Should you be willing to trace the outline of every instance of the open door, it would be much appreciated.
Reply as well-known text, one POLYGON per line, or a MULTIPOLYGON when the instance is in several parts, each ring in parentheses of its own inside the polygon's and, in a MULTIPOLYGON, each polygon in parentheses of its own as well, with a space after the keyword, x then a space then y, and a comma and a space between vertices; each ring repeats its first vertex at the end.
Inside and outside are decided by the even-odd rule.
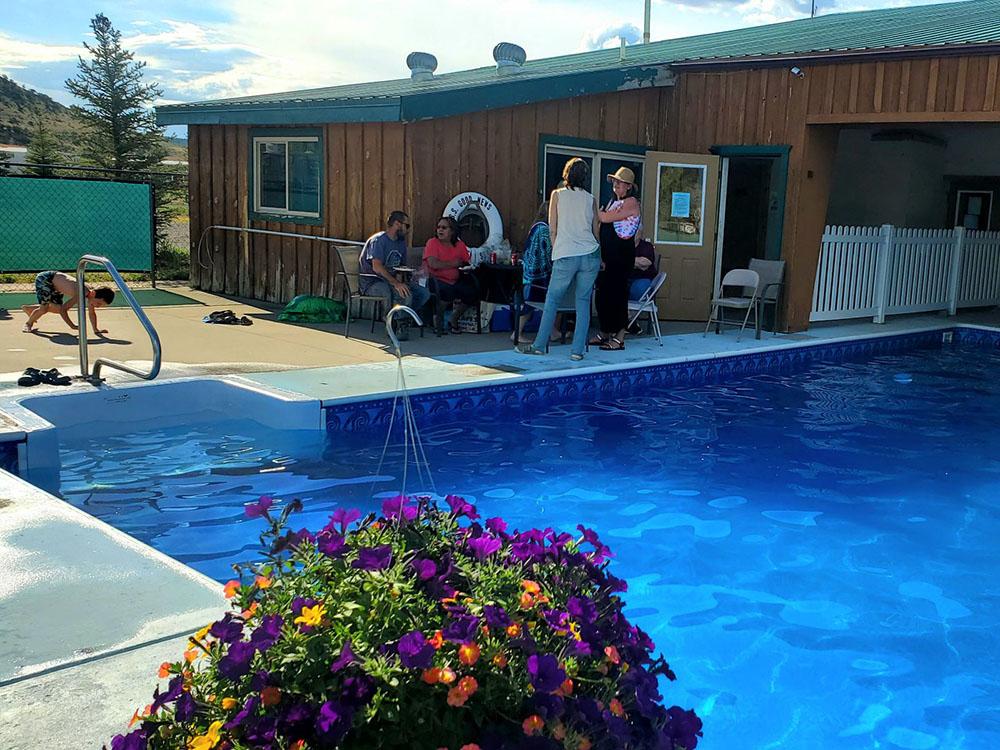
POLYGON ((714 155, 688 154, 650 151, 646 154, 642 200, 644 232, 662 258, 660 269, 668 274, 657 300, 661 315, 669 319, 702 321, 707 319, 714 281, 715 240, 718 221, 718 203, 719 157, 714 155))

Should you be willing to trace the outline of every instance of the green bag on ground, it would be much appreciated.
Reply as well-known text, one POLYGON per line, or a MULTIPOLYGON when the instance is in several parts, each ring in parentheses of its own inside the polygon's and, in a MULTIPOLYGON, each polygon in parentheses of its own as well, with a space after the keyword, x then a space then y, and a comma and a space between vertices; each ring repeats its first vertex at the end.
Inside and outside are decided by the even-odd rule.
POLYGON ((346 308, 343 302, 327 298, 307 295, 299 295, 292 299, 278 315, 277 319, 283 321, 306 323, 340 323, 345 321, 346 308))

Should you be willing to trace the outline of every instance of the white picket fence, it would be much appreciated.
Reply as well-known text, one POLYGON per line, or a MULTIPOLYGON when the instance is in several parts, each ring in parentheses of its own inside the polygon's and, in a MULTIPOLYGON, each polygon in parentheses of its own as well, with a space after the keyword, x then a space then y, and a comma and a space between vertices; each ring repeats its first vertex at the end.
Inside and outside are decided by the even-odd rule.
POLYGON ((953 315, 960 308, 1000 304, 1000 232, 903 228, 885 225, 879 227, 826 226, 815 281, 811 321, 836 320, 871 316, 876 323, 884 322, 886 315, 943 310, 953 315))

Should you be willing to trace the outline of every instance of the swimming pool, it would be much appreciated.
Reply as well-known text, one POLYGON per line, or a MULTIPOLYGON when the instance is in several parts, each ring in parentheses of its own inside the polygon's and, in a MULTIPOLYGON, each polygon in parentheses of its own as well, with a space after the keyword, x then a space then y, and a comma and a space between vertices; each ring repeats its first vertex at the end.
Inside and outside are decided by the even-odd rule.
MULTIPOLYGON (((665 691, 667 703, 694 706, 705 721, 704 748, 994 748, 1000 746, 1000 652, 994 635, 1000 622, 1000 586, 995 581, 1000 555, 993 541, 1000 533, 1000 349, 948 345, 837 363, 815 363, 806 369, 730 377, 719 382, 623 389, 620 394, 552 403, 539 397, 516 408, 436 413, 422 432, 437 489, 473 497, 486 515, 501 513, 515 525, 594 526, 617 552, 616 573, 629 579, 629 615, 651 634, 679 676, 665 691)), ((399 491, 400 448, 392 445, 382 475, 374 474, 383 446, 378 430, 322 433, 267 429, 234 420, 192 428, 170 427, 96 439, 78 435, 61 447, 64 498, 217 579, 229 578, 228 563, 253 557, 258 526, 242 519, 242 505, 264 494, 306 502, 298 524, 316 527, 340 503, 375 509, 379 497, 399 491)))

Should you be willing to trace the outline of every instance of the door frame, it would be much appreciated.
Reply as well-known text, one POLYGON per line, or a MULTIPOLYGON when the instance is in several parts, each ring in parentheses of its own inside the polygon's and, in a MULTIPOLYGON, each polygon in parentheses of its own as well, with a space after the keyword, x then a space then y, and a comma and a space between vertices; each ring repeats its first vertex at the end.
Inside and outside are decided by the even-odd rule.
POLYGON ((716 236, 715 279, 714 289, 718 289, 721 278, 725 215, 728 181, 729 159, 733 157, 768 157, 777 159, 775 173, 777 180, 773 189, 777 192, 779 199, 775 230, 776 242, 780 256, 783 245, 783 234, 787 197, 790 145, 713 145, 708 151, 721 157, 721 171, 718 226, 716 236))

